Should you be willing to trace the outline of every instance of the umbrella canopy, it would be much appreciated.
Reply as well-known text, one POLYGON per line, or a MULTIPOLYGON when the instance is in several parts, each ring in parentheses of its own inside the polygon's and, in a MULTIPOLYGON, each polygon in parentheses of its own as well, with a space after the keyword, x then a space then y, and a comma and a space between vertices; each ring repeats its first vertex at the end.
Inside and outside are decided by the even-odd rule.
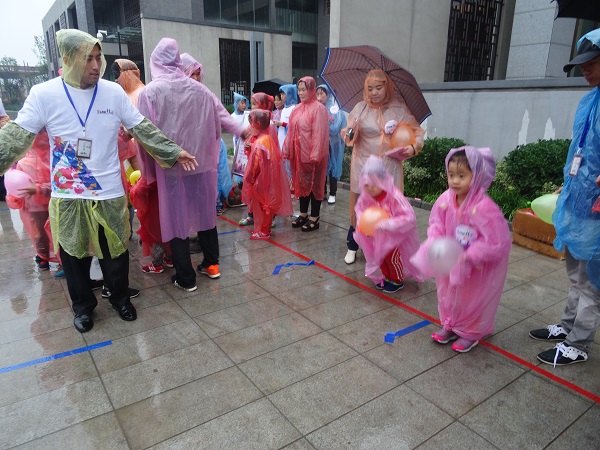
POLYGON ((596 0, 555 0, 558 4, 558 9, 557 18, 561 17, 578 18, 600 22, 600 1, 596 0))
POLYGON ((276 78, 271 78, 273 79, 257 81, 254 86, 252 90, 253 94, 254 93, 262 92, 274 96, 278 93, 281 86, 289 83, 280 79, 276 78))
POLYGON ((363 99, 364 82, 367 74, 371 69, 382 69, 389 75, 393 82, 396 96, 400 100, 404 101, 416 120, 420 123, 432 114, 416 81, 412 74, 384 55, 377 48, 370 46, 355 46, 353 47, 328 48, 324 65, 320 75, 334 94, 343 110, 350 112, 358 102, 363 99))

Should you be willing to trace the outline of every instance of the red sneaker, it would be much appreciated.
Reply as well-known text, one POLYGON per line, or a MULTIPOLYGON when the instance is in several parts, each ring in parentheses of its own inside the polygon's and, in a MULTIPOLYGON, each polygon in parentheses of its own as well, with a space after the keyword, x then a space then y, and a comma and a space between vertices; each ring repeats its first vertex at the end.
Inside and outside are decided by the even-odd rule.
POLYGON ((162 265, 156 265, 156 266, 152 263, 148 264, 150 265, 144 266, 142 267, 142 271, 146 273, 153 273, 158 274, 164 272, 164 269, 162 265))

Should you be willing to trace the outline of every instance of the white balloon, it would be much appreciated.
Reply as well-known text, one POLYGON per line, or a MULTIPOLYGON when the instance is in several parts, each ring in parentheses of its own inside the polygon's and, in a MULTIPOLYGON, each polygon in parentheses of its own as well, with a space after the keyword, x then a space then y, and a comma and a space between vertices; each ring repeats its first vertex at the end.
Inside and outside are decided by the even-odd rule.
POLYGON ((448 275, 458 261, 463 249, 456 239, 448 237, 443 237, 433 242, 429 248, 427 254, 427 258, 430 266, 436 275, 448 275))

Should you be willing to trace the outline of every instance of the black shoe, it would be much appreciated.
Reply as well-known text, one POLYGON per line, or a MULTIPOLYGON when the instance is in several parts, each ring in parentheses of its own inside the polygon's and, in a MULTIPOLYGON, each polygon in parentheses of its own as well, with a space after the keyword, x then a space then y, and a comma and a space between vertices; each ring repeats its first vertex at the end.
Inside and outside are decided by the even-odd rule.
POLYGON ((127 321, 133 321, 137 319, 137 315, 136 310, 133 305, 130 303, 120 307, 112 305, 112 308, 118 312, 121 319, 127 321))
POLYGON ((569 346, 562 342, 559 342, 555 347, 546 351, 542 352, 537 355, 538 360, 544 363, 556 366, 568 365, 570 364, 587 361, 588 357, 587 353, 574 347, 569 346))
MULTIPOLYGON (((128 288, 129 297, 130 299, 138 297, 140 293, 140 290, 133 288, 128 288)), ((109 290, 106 286, 102 286, 102 297, 105 298, 110 298, 111 294, 109 290)))
POLYGON ((91 330, 94 324, 91 316, 85 314, 75 315, 74 322, 74 327, 78 332, 83 333, 91 330))
POLYGON ((529 336, 534 339, 538 340, 555 341, 564 341, 568 334, 564 328, 558 324, 554 325, 550 325, 545 328, 532 330, 529 332, 529 336))

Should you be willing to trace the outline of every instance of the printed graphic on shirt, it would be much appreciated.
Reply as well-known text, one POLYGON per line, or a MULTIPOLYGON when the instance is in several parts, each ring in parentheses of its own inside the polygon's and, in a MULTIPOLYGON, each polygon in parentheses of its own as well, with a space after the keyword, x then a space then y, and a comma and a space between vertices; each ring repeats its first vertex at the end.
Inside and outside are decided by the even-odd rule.
POLYGON ((477 233, 475 229, 466 225, 461 224, 457 226, 455 236, 458 242, 465 248, 466 248, 477 239, 477 233))
POLYGON ((64 142, 58 137, 54 139, 54 147, 52 156, 52 183, 53 191, 62 194, 73 194, 80 195, 86 191, 100 191, 102 188, 92 173, 81 159, 76 157, 76 149, 68 142, 64 142))

